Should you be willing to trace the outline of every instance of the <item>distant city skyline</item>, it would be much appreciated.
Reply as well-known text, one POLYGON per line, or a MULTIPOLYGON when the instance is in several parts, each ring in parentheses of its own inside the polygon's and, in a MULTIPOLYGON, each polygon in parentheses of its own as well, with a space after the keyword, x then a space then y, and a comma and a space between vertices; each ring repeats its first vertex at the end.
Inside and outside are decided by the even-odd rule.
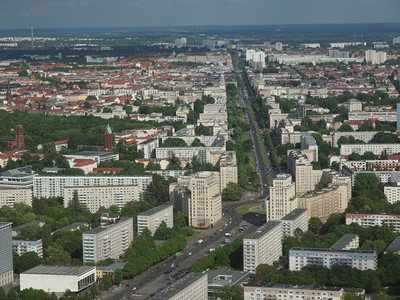
POLYGON ((0 0, 0 29, 22 29, 33 25, 37 28, 99 27, 127 27, 206 25, 262 25, 355 23, 386 23, 399 22, 400 0, 338 0, 334 1, 322 0, 112 0, 69 0, 65 1, 57 0, 0 0))

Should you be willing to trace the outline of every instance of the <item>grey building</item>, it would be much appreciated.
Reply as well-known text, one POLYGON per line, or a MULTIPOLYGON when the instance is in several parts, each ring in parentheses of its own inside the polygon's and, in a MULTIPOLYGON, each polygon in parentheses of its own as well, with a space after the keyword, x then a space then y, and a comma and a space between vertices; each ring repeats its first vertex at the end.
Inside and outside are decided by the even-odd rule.
POLYGON ((345 234, 335 243, 330 247, 330 249, 339 250, 346 250, 357 249, 359 246, 359 236, 356 234, 345 234))
POLYGON ((281 219, 280 221, 282 225, 282 232, 283 236, 294 236, 295 231, 296 229, 300 229, 303 233, 307 231, 308 229, 308 213, 307 209, 296 208, 288 214, 281 219))
POLYGON ((398 254, 400 254, 400 236, 397 236, 389 245, 385 250, 384 253, 391 252, 398 254))
POLYGON ((159 226, 163 221, 166 223, 167 227, 172 228, 173 226, 173 205, 169 204, 165 204, 153 208, 142 213, 137 216, 137 224, 138 234, 142 234, 143 230, 147 227, 153 235, 159 226))
POLYGON ((83 263, 94 263, 109 258, 114 259, 118 259, 124 254, 126 250, 131 244, 133 240, 133 218, 121 218, 111 225, 100 226, 83 233, 83 263))
POLYGON ((167 300, 165 299, 174 300, 188 300, 186 299, 195 300, 208 300, 208 277, 206 273, 190 273, 178 281, 172 284, 167 288, 163 290, 151 298, 151 300, 167 300))
POLYGON ((13 265, 12 242, 12 222, 0 222, 0 286, 3 286, 13 281, 13 265))

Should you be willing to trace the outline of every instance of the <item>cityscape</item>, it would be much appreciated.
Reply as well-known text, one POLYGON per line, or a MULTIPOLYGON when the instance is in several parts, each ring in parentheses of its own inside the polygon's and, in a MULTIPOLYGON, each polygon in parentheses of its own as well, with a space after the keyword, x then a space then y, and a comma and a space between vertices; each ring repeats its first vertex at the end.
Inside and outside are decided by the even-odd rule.
MULTIPOLYGON (((391 10, 383 20, 379 10, 374 18, 375 1, 355 15, 353 23, 346 23, 335 9, 326 16, 326 22, 310 15, 294 16, 295 3, 288 13, 293 21, 276 19, 269 10, 270 21, 261 22, 258 14, 254 12, 254 23, 245 11, 242 19, 232 23, 232 19, 248 1, 224 1, 224 8, 234 15, 217 18, 220 4, 215 3, 208 19, 196 1, 156 5, 154 26, 142 16, 137 17, 143 26, 123 20, 97 22, 92 15, 73 26, 60 15, 60 10, 81 9, 77 16, 85 12, 92 1, 53 5, 39 0, 37 11, 27 3, 26 14, 16 14, 12 4, 5 4, 5 16, 0 28, 0 300, 60 299, 107 299, 240 300, 400 300, 400 24, 391 10), (186 15, 180 21, 173 17, 190 9, 200 9, 191 22, 186 15), (160 15, 162 9, 171 13, 170 19, 160 15), (18 15, 22 18, 20 23, 10 20, 18 15), (41 17, 53 13, 46 22, 41 17)), ((132 1, 138 13, 157 4, 132 1)), ((99 17, 107 16, 103 1, 98 2, 99 17)), ((122 10, 129 5, 122 0, 114 4, 122 10)), ((117 18, 114 7, 110 7, 110 18, 117 18)), ((400 9, 398 3, 392 3, 392 10, 400 9)))

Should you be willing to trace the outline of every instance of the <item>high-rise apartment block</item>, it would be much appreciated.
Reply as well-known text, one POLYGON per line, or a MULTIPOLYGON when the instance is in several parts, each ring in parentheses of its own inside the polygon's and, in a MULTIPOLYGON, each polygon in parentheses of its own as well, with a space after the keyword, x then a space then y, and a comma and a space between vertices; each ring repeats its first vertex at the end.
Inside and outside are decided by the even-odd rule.
POLYGON ((203 227, 212 227, 215 223, 221 219, 222 215, 221 190, 220 183, 220 174, 217 172, 203 171, 205 172, 198 172, 189 176, 182 176, 178 178, 178 182, 170 185, 170 199, 173 204, 175 209, 183 212, 187 218, 189 226, 205 228, 203 227))
POLYGON ((152 181, 152 176, 35 176, 33 180, 33 191, 34 197, 40 198, 42 197, 46 198, 53 197, 64 197, 64 188, 97 187, 124 186, 138 186, 138 190, 139 194, 143 193, 152 181))
POLYGON ((219 163, 220 179, 221 191, 223 191, 226 187, 228 183, 237 183, 238 181, 238 170, 236 160, 236 152, 232 151, 226 151, 220 156, 219 163))
POLYGON ((3 286, 13 281, 13 263, 12 240, 12 223, 8 222, 0 222, 0 286, 3 286))
POLYGON ((148 228, 153 235, 159 226, 163 221, 166 223, 167 227, 172 228, 173 226, 173 206, 170 204, 163 204, 165 205, 158 206, 151 209, 138 215, 137 218, 137 226, 138 234, 142 234, 144 228, 148 228))
POLYGON ((139 187, 135 185, 129 186, 98 186, 92 187, 88 186, 84 187, 64 187, 64 207, 68 207, 72 202, 73 197, 75 192, 77 193, 79 202, 93 213, 97 212, 101 206, 108 208, 114 205, 121 209, 127 203, 131 201, 136 201, 140 200, 139 187))
POLYGON ((32 204, 32 189, 30 188, 9 188, 5 189, 0 189, 0 208, 4 206, 14 207, 15 202, 16 203, 23 203, 29 206, 33 205, 32 204))
POLYGON ((387 58, 386 52, 380 51, 371 50, 367 50, 365 53, 365 58, 367 63, 374 64, 381 64, 385 62, 387 58))
POLYGON ((276 42, 275 45, 275 49, 279 51, 281 51, 283 48, 283 44, 280 42, 276 42))
POLYGON ((292 176, 288 174, 278 174, 273 181, 273 186, 270 187, 270 195, 269 200, 266 200, 267 216, 267 220, 270 221, 276 220, 278 221, 295 209, 297 206, 296 190, 295 183, 292 182, 292 176))
POLYGON ((133 240, 133 218, 121 218, 115 222, 108 225, 97 227, 83 233, 83 263, 93 263, 110 258, 113 259, 119 259, 124 254, 126 250, 131 244, 133 240))
POLYGON ((370 270, 375 270, 377 266, 377 255, 375 251, 365 250, 338 250, 330 249, 298 248, 293 248, 289 250, 289 270, 293 271, 297 271, 308 265, 317 265, 329 268, 336 264, 341 265, 348 265, 351 267, 362 271, 372 269, 370 270))
POLYGON ((247 236, 243 241, 243 263, 244 271, 255 273, 256 269, 259 264, 267 264, 272 265, 274 261, 277 261, 282 254, 282 230, 281 223, 277 221, 270 221, 255 230, 256 231, 247 236))
POLYGON ((308 229, 308 214, 307 209, 303 209, 297 208, 292 211, 281 219, 280 221, 282 225, 282 232, 283 236, 294 236, 296 229, 297 229, 301 230, 304 234, 308 229))

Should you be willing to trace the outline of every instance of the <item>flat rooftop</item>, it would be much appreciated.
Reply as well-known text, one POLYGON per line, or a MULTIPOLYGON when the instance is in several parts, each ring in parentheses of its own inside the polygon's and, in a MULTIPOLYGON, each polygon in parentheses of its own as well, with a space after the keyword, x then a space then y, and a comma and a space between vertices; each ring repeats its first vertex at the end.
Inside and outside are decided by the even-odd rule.
POLYGON ((120 224, 131 219, 132 221, 133 219, 134 218, 125 217, 121 217, 117 222, 103 227, 104 226, 99 226, 83 233, 84 234, 97 234, 101 232, 109 229, 118 224, 120 224))
POLYGON ((375 254, 377 253, 373 250, 339 250, 327 248, 304 248, 294 247, 296 248, 291 248, 290 251, 307 251, 326 252, 332 252, 332 253, 336 252, 341 253, 339 252, 354 253, 360 253, 371 254, 375 254))
POLYGON ((296 208, 281 219, 282 220, 293 220, 297 218, 301 215, 305 213, 307 214, 307 209, 304 209, 296 208))
POLYGON ((198 280, 205 276, 207 277, 207 274, 199 273, 189 273, 181 279, 176 282, 172 284, 167 288, 163 290, 151 298, 149 298, 155 300, 159 299, 163 299, 163 300, 172 298, 172 297, 198 280))
POLYGON ((253 232, 246 237, 245 239, 258 239, 264 235, 268 232, 276 227, 281 225, 280 221, 271 221, 267 222, 263 225, 257 228, 255 232, 253 232))
POLYGON ((96 269, 96 267, 92 266, 65 266, 45 265, 39 265, 35 267, 22 273, 23 274, 47 275, 60 275, 75 276, 79 276, 96 269))
POLYGON ((94 151, 81 151, 83 152, 78 152, 70 154, 67 155, 72 156, 104 156, 108 155, 113 154, 112 152, 108 152, 94 151))
POLYGON ((149 216, 159 212, 169 207, 172 207, 172 204, 168 204, 170 203, 162 205, 161 205, 148 210, 144 212, 139 214, 139 216, 149 216))

